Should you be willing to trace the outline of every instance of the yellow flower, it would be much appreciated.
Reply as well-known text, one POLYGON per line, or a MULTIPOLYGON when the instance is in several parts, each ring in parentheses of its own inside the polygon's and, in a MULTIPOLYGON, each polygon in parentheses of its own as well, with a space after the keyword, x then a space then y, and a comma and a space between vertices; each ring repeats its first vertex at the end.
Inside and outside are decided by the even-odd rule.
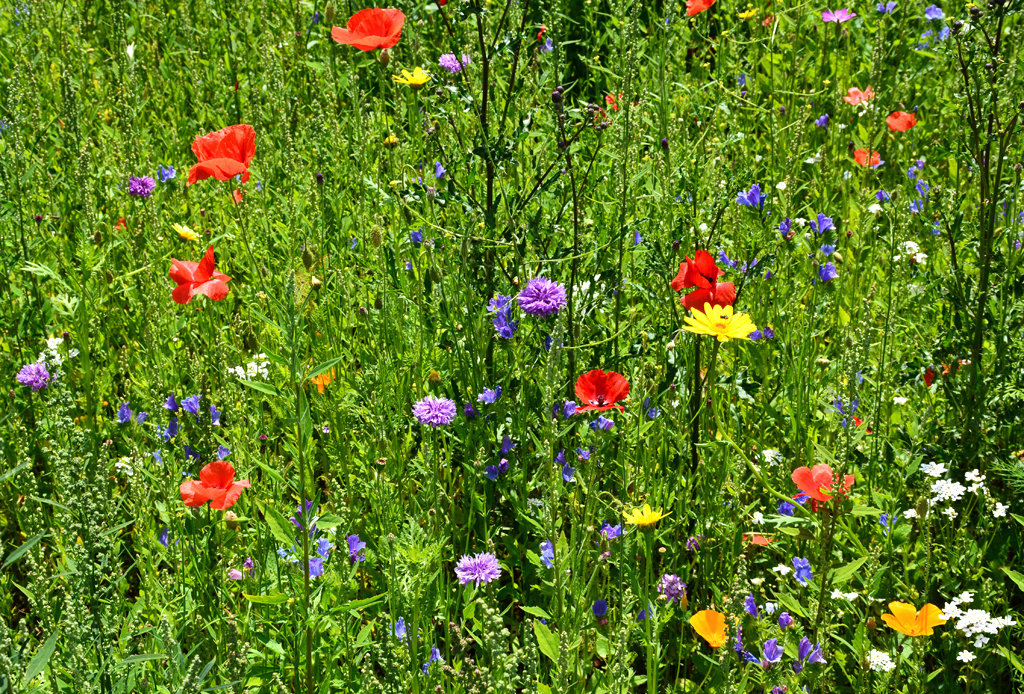
POLYGON ((695 333, 715 336, 721 343, 731 339, 740 339, 749 340, 749 334, 758 329, 746 314, 734 314, 732 306, 714 307, 705 302, 703 312, 692 308, 693 317, 684 317, 688 325, 684 326, 684 330, 695 333))
POLYGON ((639 526, 641 528, 646 528, 652 526, 662 518, 670 514, 662 513, 662 509, 653 510, 649 504, 644 504, 642 508, 635 508, 631 511, 623 514, 627 524, 639 526))
POLYGON ((179 237, 188 241, 197 241, 199 238, 197 234, 188 227, 180 224, 172 224, 172 227, 179 237))
POLYGON ((742 13, 738 13, 738 18, 743 19, 748 19, 754 17, 758 13, 758 9, 754 8, 742 13))
POLYGON ((394 135, 390 135, 385 138, 383 145, 387 148, 392 149, 398 146, 399 142, 398 138, 394 135))
POLYGON ((410 86, 413 90, 418 91, 431 79, 430 75, 422 70, 420 67, 416 67, 412 73, 403 69, 401 78, 397 75, 392 77, 396 82, 410 86))

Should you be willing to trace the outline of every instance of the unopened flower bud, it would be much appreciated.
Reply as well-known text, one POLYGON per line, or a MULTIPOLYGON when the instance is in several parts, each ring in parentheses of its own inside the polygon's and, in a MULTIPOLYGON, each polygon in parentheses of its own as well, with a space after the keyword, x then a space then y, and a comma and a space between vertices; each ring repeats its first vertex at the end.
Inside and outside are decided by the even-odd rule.
POLYGON ((316 176, 316 181, 318 186, 322 186, 324 182, 324 177, 322 173, 317 171, 316 176))
POLYGON ((309 271, 313 265, 314 261, 313 255, 308 247, 304 247, 301 255, 301 259, 304 266, 307 271, 309 271))
POLYGON ((102 236, 101 232, 98 230, 94 233, 93 240, 93 241, 95 245, 100 245, 102 242, 102 236))
POLYGON ((368 315, 368 311, 364 306, 360 306, 358 310, 360 317, 364 317, 368 315))
POLYGON ((34 221, 38 224, 42 222, 43 220, 43 216, 38 214, 34 216, 34 221))
POLYGON ((390 54, 389 49, 385 48, 380 51, 379 59, 380 65, 385 68, 387 68, 390 62, 390 54))
POLYGON ((238 522, 237 524, 238 517, 235 513, 229 510, 225 514, 225 523, 228 528, 235 531, 238 527, 238 522))
POLYGON ((667 138, 662 138, 661 143, 661 147, 663 151, 667 152, 669 149, 669 142, 667 138))
POLYGON ((866 622, 866 626, 868 630, 876 630, 877 626, 876 622, 873 617, 869 617, 866 622))
POLYGON ((563 96, 561 92, 556 89, 552 92, 551 97, 552 102, 556 104, 560 104, 563 100, 563 96))
POLYGON ((964 24, 963 21, 958 19, 952 23, 952 32, 954 36, 959 34, 962 29, 964 24))
POLYGON ((319 291, 322 285, 322 281, 318 278, 313 275, 310 281, 311 286, 314 290, 319 291))
POLYGON ((374 247, 380 247, 382 240, 382 231, 379 226, 374 225, 371 230, 370 237, 372 243, 374 247))
POLYGON ((381 297, 377 296, 374 301, 374 308, 377 310, 382 310, 383 306, 383 301, 381 297))

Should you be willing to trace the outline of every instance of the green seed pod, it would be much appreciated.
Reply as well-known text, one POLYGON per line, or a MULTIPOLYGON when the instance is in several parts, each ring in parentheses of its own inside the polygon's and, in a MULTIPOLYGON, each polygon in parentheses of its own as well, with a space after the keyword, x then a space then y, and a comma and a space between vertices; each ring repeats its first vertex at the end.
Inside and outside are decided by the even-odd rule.
POLYGON ((332 25, 335 17, 335 8, 333 3, 328 3, 325 8, 324 15, 327 25, 332 25))
POLYGON ((314 258, 308 246, 304 248, 301 257, 304 266, 307 271, 311 270, 314 262, 314 258))
POLYGON ((382 240, 382 231, 379 226, 372 226, 370 237, 371 241, 374 247, 380 247, 382 240))

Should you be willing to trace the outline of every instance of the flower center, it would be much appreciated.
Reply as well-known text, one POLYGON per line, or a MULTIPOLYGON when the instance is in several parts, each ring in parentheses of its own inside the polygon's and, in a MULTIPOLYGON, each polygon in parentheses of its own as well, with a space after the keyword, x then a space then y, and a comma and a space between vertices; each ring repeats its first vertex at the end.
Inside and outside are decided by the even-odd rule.
POLYGON ((726 323, 720 321, 715 324, 716 329, 721 331, 725 331, 728 327, 726 323))

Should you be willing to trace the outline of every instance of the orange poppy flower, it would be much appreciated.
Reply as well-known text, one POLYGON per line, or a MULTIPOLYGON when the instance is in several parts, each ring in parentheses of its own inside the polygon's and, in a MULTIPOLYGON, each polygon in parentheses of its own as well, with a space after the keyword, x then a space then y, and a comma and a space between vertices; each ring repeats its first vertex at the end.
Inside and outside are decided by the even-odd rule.
MULTIPOLYGON (((829 501, 832 497, 834 478, 833 470, 826 464, 817 464, 812 468, 800 467, 793 471, 791 478, 794 483, 806 496, 817 501, 829 501)), ((853 486, 855 479, 853 475, 846 475, 841 493, 845 494, 853 486)))
POLYGON ((690 618, 689 623, 701 637, 705 639, 711 648, 717 649, 726 643, 727 639, 724 614, 711 610, 703 610, 696 613, 690 618))
POLYGON ((905 132, 916 125, 916 115, 907 112, 897 111, 889 115, 886 120, 888 127, 895 132, 905 132))
POLYGON ((336 42, 354 47, 362 51, 391 48, 399 42, 405 19, 404 13, 398 9, 369 8, 360 11, 351 17, 345 29, 333 26, 331 36, 336 42))
POLYGON ((193 297, 199 294, 205 294, 211 300, 220 301, 228 295, 229 289, 226 283, 232 279, 230 277, 215 271, 215 260, 214 247, 210 245, 204 257, 199 263, 187 261, 180 261, 171 257, 172 267, 169 272, 169 277, 179 285, 172 291, 172 297, 175 302, 184 305, 189 303, 193 297))
POLYGON ((881 163, 880 154, 876 151, 871 150, 869 155, 869 150, 863 149, 855 149, 854 156, 856 163, 862 166, 876 166, 881 163))
POLYGON ((120 217, 114 226, 115 230, 125 230, 127 227, 126 221, 124 217, 120 217))
POLYGON ((329 385, 333 379, 334 373, 333 368, 330 372, 324 373, 311 379, 310 382, 316 386, 319 394, 324 392, 324 386, 329 385))
POLYGON ((255 143, 256 133, 251 126, 244 124, 227 127, 204 136, 196 137, 191 148, 199 162, 190 169, 187 184, 192 185, 198 181, 213 177, 221 181, 227 181, 240 174, 243 182, 248 181, 249 177, 248 167, 255 155, 255 143))
POLYGON ((231 507, 239 498, 243 489, 251 486, 248 479, 235 482, 235 471, 231 464, 225 461, 219 460, 211 463, 202 468, 199 481, 191 480, 184 482, 180 485, 180 492, 182 499, 186 506, 193 507, 201 506, 209 501, 212 509, 225 510, 231 507))
POLYGON ((854 86, 848 90, 848 96, 842 98, 851 105, 859 105, 867 102, 873 99, 875 95, 871 86, 869 85, 865 91, 862 91, 854 86))
POLYGON ((911 636, 932 635, 934 626, 945 624, 946 620, 938 607, 931 603, 925 604, 919 612, 915 606, 911 604, 894 601, 888 604, 892 614, 883 614, 882 619, 889 627, 906 635, 911 636))
POLYGON ((694 16, 710 8, 715 2, 715 0, 687 0, 687 16, 694 16))

